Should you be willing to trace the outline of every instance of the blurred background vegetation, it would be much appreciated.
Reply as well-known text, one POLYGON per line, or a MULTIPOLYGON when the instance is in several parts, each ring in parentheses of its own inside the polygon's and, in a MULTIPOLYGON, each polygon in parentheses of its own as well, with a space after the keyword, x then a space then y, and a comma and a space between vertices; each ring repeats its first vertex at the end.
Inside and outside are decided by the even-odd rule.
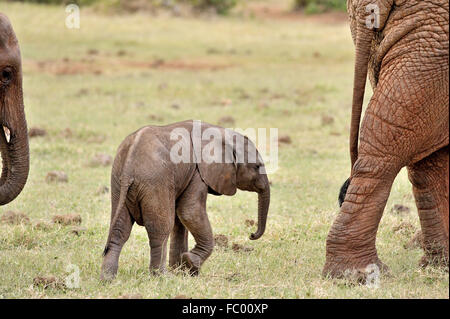
MULTIPOLYGON (((105 10, 123 12, 152 11, 160 9, 176 9, 180 6, 189 7, 197 11, 213 11, 219 14, 226 14, 240 2, 244 2, 244 0, 5 0, 12 2, 24 2, 48 4, 62 4, 75 3, 79 5, 93 6, 93 7, 105 10)), ((346 0, 292 0, 292 10, 301 10, 308 14, 315 14, 334 10, 341 11, 346 9, 346 0)))

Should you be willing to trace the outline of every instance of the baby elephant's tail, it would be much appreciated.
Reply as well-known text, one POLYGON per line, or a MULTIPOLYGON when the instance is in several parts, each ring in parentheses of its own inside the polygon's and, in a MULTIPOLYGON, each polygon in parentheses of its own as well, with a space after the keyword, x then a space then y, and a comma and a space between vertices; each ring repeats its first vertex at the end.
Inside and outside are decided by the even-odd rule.
POLYGON ((133 183, 133 178, 124 176, 120 177, 120 190, 119 201, 116 209, 113 216, 112 216, 109 233, 107 241, 105 248, 103 252, 104 257, 108 251, 110 247, 112 236, 115 231, 120 236, 122 232, 122 227, 120 224, 121 218, 123 214, 128 214, 128 211, 126 207, 126 202, 127 196, 129 189, 133 183))

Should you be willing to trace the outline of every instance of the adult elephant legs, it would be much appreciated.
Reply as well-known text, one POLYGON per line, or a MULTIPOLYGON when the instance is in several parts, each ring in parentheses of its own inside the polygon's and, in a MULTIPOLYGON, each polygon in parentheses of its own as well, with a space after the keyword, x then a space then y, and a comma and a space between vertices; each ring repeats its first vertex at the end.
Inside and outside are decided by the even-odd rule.
POLYGON ((379 260, 375 245, 377 231, 394 179, 402 167, 406 165, 406 160, 413 150, 408 150, 404 141, 413 139, 413 130, 408 129, 390 117, 393 114, 398 114, 397 120, 402 118, 400 112, 405 109, 396 102, 384 98, 383 85, 389 85, 387 81, 377 88, 369 104, 361 126, 361 134, 358 158, 354 164, 352 177, 340 212, 330 230, 326 244, 326 261, 322 275, 337 278, 347 276, 347 271, 364 274, 367 266, 375 264, 382 271, 387 271, 387 267, 379 260))
POLYGON ((388 161, 361 152, 359 157, 354 166, 353 177, 347 191, 346 197, 340 212, 329 233, 326 245, 326 262, 323 273, 338 278, 344 276, 347 270, 355 270, 364 273, 367 266, 374 264, 382 271, 387 271, 387 267, 382 263, 378 257, 375 245, 377 230, 395 177, 400 169, 400 166, 388 161))
POLYGON ((449 147, 447 146, 432 154, 426 158, 408 167, 409 178, 413 186, 413 191, 417 206, 424 239, 424 244, 425 254, 420 262, 423 267, 429 264, 440 265, 448 265, 449 259, 449 164, 449 147))

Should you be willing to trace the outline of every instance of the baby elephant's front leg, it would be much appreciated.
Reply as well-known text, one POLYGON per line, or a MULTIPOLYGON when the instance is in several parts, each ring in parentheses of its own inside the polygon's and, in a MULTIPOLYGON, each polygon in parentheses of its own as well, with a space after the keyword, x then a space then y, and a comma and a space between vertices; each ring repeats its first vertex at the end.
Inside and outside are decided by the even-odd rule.
POLYGON ((182 262, 189 270, 192 276, 198 275, 201 266, 204 262, 212 253, 214 245, 214 241, 212 229, 206 212, 207 187, 201 179, 199 174, 196 172, 188 187, 178 201, 178 216, 182 222, 192 234, 196 242, 196 244, 192 250, 181 255, 182 262))

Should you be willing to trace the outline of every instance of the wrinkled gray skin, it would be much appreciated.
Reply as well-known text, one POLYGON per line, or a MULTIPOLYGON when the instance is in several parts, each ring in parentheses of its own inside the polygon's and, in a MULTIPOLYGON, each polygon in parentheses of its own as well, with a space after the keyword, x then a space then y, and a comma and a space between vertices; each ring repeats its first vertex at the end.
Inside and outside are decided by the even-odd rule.
POLYGON ((22 78, 21 57, 18 42, 9 20, 4 14, 0 13, 0 149, 3 162, 2 172, 0 180, 0 205, 4 205, 12 201, 20 194, 27 180, 29 169, 29 151, 27 125, 25 117, 22 90, 22 78))
MULTIPOLYGON (((237 149, 235 144, 230 148, 225 147, 224 141, 213 145, 222 150, 222 154, 231 160, 227 163, 196 163, 191 149, 189 163, 175 163, 171 160, 170 153, 175 144, 180 143, 178 137, 171 141, 171 133, 176 129, 184 128, 188 133, 183 145, 192 145, 193 121, 186 121, 165 126, 147 126, 128 136, 119 147, 112 169, 111 184, 112 201, 111 220, 109 235, 105 249, 101 273, 101 280, 112 280, 117 273, 119 256, 123 246, 129 237, 134 222, 146 228, 148 234, 151 254, 150 271, 157 274, 165 269, 167 241, 171 233, 169 260, 170 267, 186 267, 192 275, 197 275, 201 266, 213 251, 214 243, 213 234, 206 211, 206 201, 208 193, 216 195, 234 195, 237 189, 258 192, 258 229, 250 238, 254 240, 259 238, 264 234, 270 199, 270 187, 263 163, 252 142, 237 133, 246 143, 245 149, 237 149), (257 163, 248 163, 247 155, 249 149, 254 150, 257 155, 257 163), (188 252, 188 231, 192 233, 196 243, 194 248, 188 252), (235 160, 245 153, 245 162, 235 160)), ((202 132, 208 128, 217 128, 223 137, 225 129, 202 122, 202 132)), ((210 141, 202 141, 201 148, 205 147, 210 141)))
POLYGON ((326 246, 326 261, 323 274, 338 278, 356 272, 364 273, 367 266, 375 263, 383 272, 388 269, 378 257, 375 245, 377 231, 394 179, 402 167, 407 167, 415 198, 424 237, 425 253, 421 261, 422 266, 433 264, 448 266, 449 236, 449 102, 449 0, 348 0, 347 4, 351 25, 351 32, 356 48, 355 69, 351 127, 350 131, 351 177, 342 189, 341 200, 344 199, 341 210, 328 235, 326 246), (374 92, 366 111, 360 128, 360 120, 367 75, 370 79, 374 92), (379 6, 379 25, 370 29, 365 22, 370 13, 367 9, 368 4, 379 6))

